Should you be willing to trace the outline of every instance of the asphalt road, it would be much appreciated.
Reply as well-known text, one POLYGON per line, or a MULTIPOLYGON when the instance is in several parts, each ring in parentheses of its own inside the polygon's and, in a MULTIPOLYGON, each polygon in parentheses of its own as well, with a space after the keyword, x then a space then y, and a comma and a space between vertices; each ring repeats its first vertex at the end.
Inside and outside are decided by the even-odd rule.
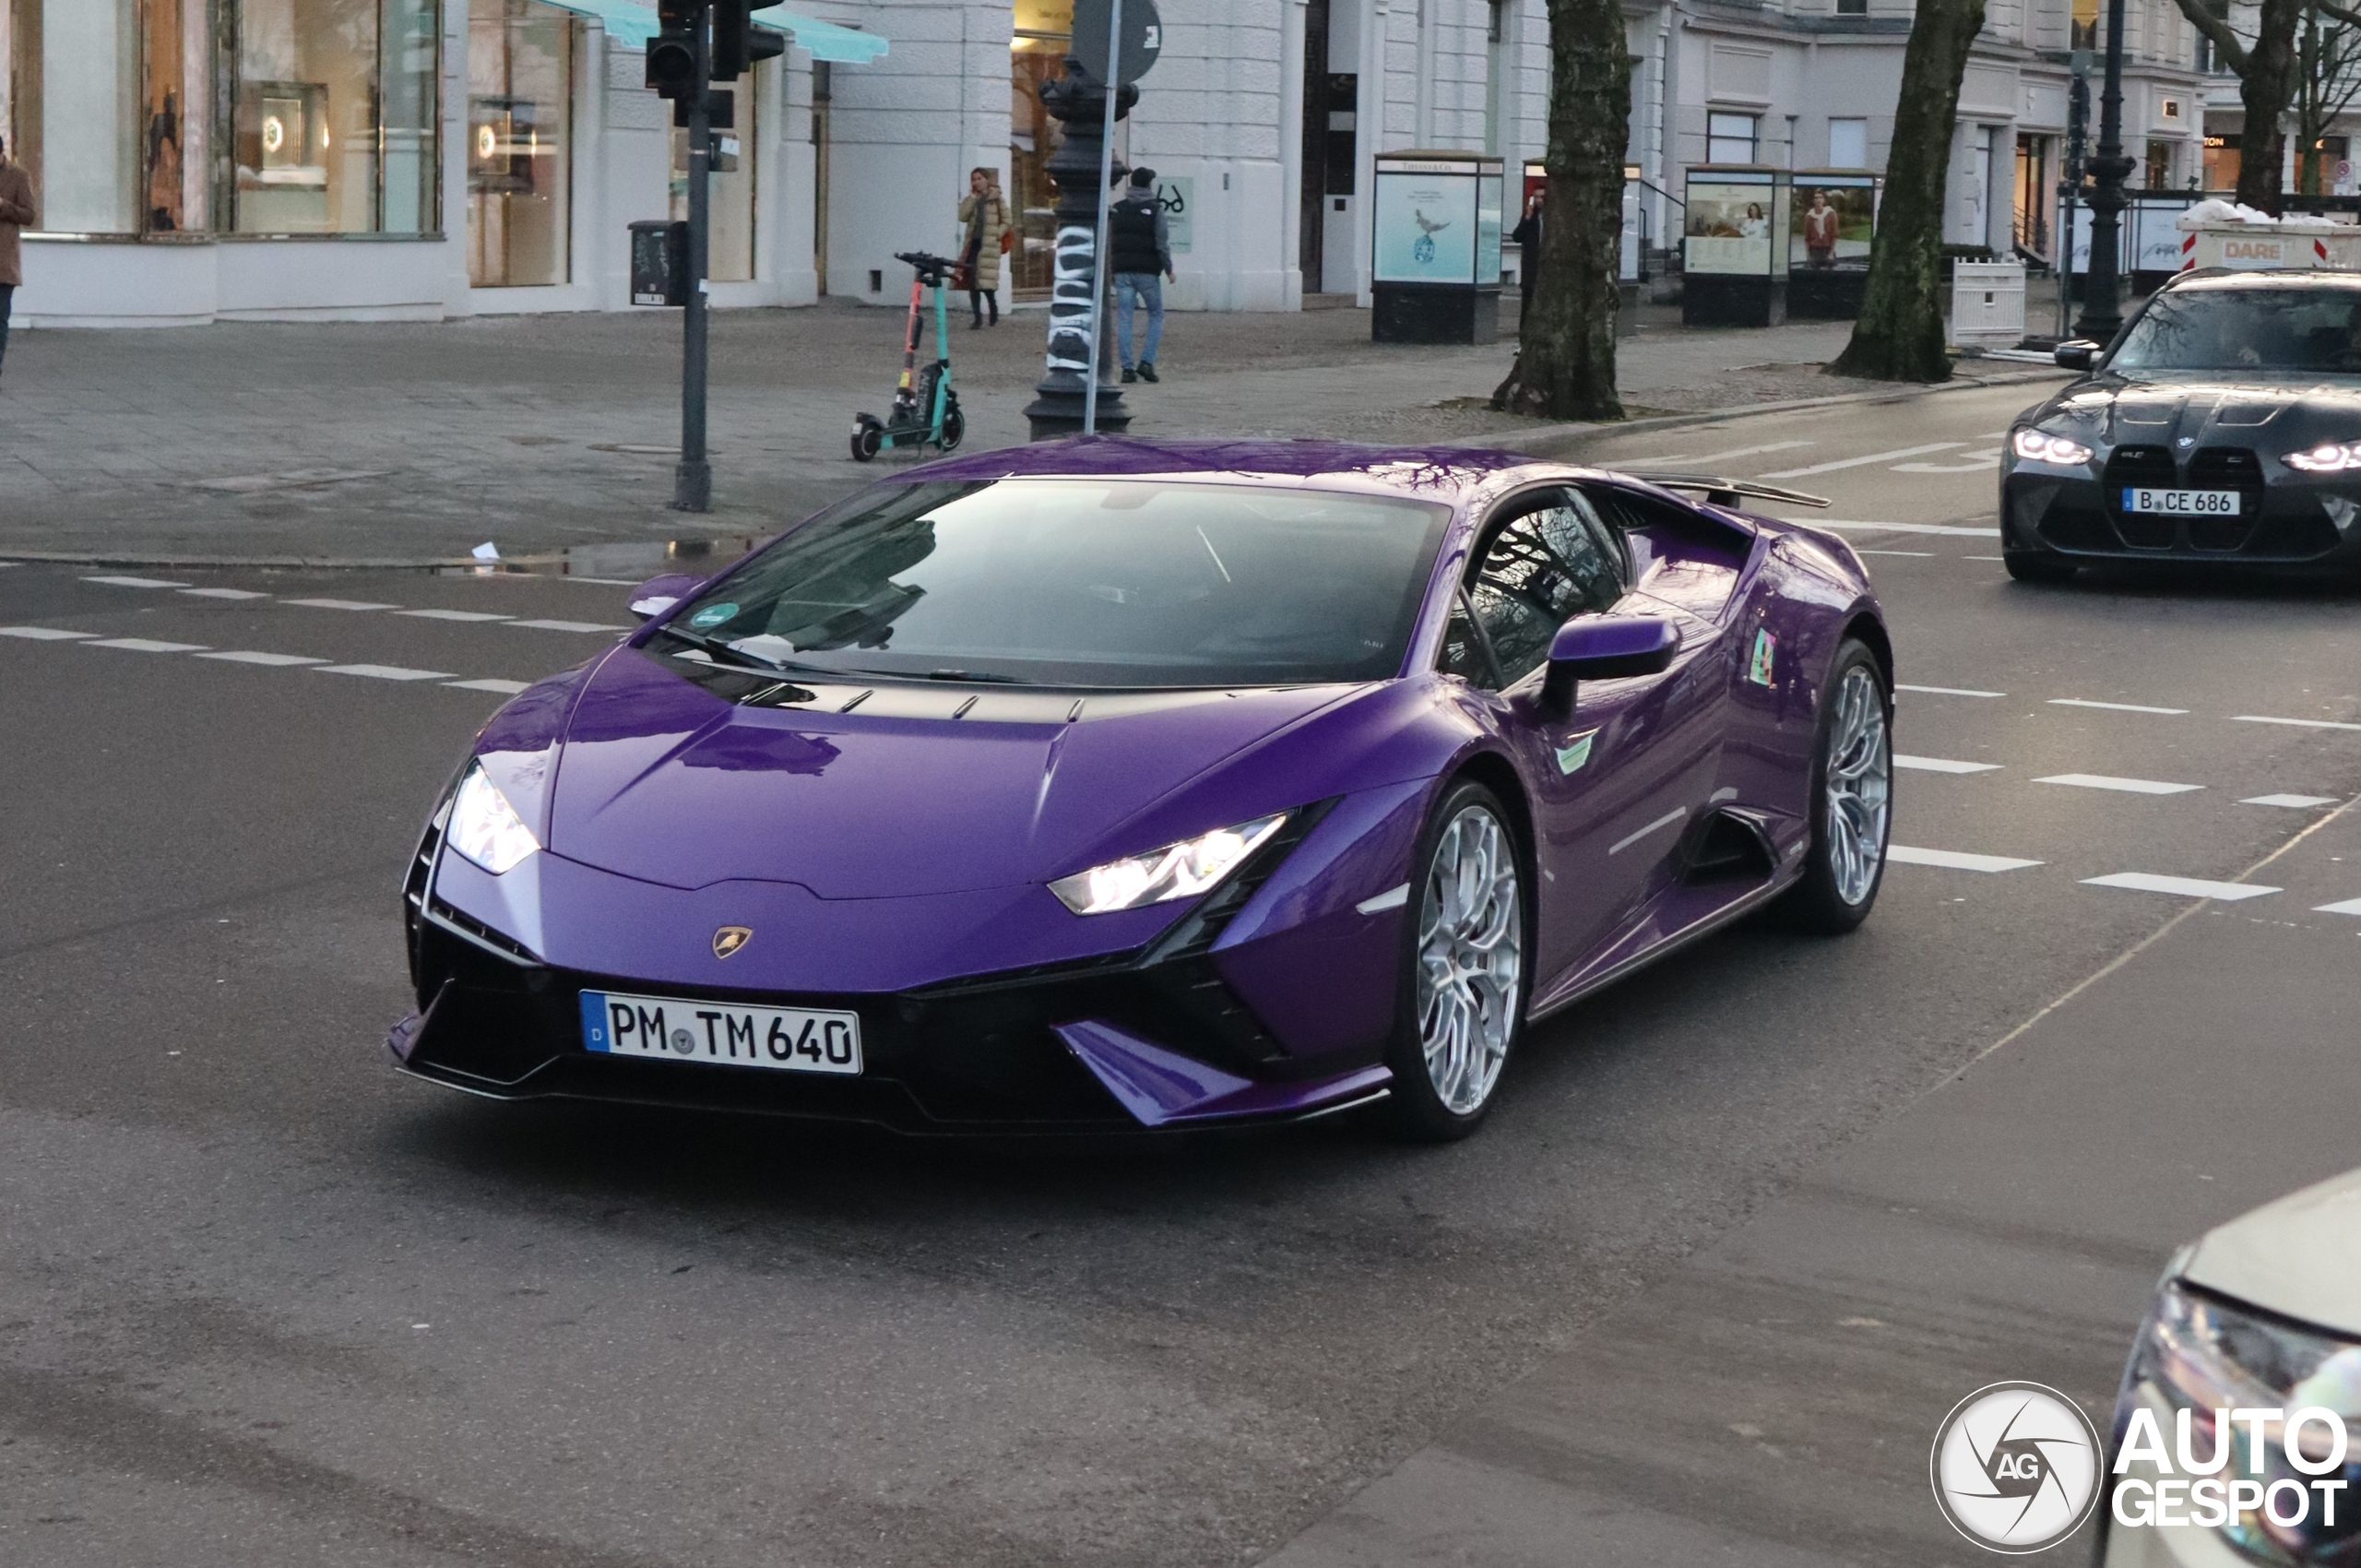
POLYGON ((1615 436, 1599 458, 1761 475, 1828 493, 1890 601, 1905 686, 1898 723, 1904 754, 1978 770, 1902 773, 1894 866, 1869 926, 1833 943, 1739 927, 1535 1031, 1482 1137, 1442 1151, 1399 1148, 1350 1123, 1197 1142, 1017 1153, 681 1114, 481 1105, 393 1076, 379 1042, 405 1005, 395 885, 422 809, 502 688, 589 654, 623 622, 621 587, 549 577, 207 572, 109 581, 85 568, 0 567, 0 1561, 61 1564, 1096 1564, 1735 1562, 1968 1562, 1924 1491, 1924 1447, 1950 1403, 1983 1382, 2034 1375, 2102 1408, 2146 1287, 2174 1240, 2360 1158, 2349 968, 2361 918, 2315 908, 2361 897, 2361 731, 2255 719, 2361 725, 2361 597, 2272 585, 2195 591, 2130 579, 2034 590, 2006 582, 1990 529, 1992 449, 2025 389, 1990 389, 1615 436), (2236 902, 2088 883, 2124 873, 2275 887, 2236 902), (2074 774, 2195 788, 2159 792, 2046 781, 2074 774))

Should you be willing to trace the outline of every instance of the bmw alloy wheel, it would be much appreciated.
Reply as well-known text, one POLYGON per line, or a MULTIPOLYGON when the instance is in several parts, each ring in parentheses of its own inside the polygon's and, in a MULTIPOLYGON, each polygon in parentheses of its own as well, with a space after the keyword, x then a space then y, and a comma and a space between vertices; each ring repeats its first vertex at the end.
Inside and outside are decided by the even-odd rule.
POLYGON ((1835 695, 1824 766, 1825 838, 1834 892, 1849 906, 1860 906, 1874 891, 1885 852, 1890 808, 1892 760, 1885 705, 1876 674, 1867 666, 1858 663, 1845 670, 1835 695))
POLYGON ((1468 804, 1450 819, 1439 836, 1425 880, 1418 931, 1417 1013, 1420 1044, 1430 1082, 1441 1104, 1453 1115, 1468 1116, 1483 1106, 1495 1087, 1513 1036, 1521 999, 1523 919, 1514 846, 1499 819, 1482 805, 1468 804))

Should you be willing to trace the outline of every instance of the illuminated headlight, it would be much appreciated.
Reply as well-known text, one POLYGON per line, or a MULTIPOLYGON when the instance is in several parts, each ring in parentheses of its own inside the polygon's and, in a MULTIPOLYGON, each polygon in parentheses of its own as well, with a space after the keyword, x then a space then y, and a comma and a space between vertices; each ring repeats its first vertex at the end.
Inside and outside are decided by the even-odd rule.
POLYGON ((479 766, 471 765, 455 797, 446 837, 449 847, 493 875, 504 873, 540 848, 537 838, 479 766))
POLYGON ((2143 1383, 2162 1393, 2170 1411, 2153 1430, 2159 1475, 2222 1483, 2217 1517, 2190 1520, 2214 1527, 2247 1558, 2272 1565, 2345 1564, 2361 1559, 2361 1515, 2355 1494, 2361 1490, 2361 1345, 2236 1306, 2168 1280, 2161 1289, 2133 1355, 2117 1415, 2118 1451, 2141 1449, 2148 1433, 2127 1433, 2143 1383))
POLYGON ((2361 442, 2324 444, 2307 450, 2285 455, 2282 460, 2290 468, 2308 473, 2330 473, 2361 469, 2361 442))
POLYGON ((1086 915, 1129 909, 1202 894, 1218 884, 1275 834, 1286 820, 1287 814, 1280 813, 1093 868, 1050 882, 1050 888, 1074 913, 1086 915))
POLYGON ((2093 457, 2093 449, 2083 445, 2026 426, 2014 432, 2011 440, 2011 450, 2019 459, 2065 466, 2087 464, 2093 457))

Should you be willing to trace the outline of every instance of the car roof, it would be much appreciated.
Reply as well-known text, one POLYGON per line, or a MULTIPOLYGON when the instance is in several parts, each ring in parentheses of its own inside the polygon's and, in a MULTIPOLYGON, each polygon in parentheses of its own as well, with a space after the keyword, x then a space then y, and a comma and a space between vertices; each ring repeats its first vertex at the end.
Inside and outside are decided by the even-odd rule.
POLYGON ((2304 268, 2272 268, 2248 270, 2209 269, 2205 272, 2177 276, 2166 283, 2173 292, 2236 291, 2260 289, 2312 288, 2326 290, 2361 291, 2361 271, 2304 268))
POLYGON ((919 467, 899 477, 907 481, 987 480, 1023 477, 1222 477, 1287 481, 1328 478, 1431 501, 1458 504, 1510 470, 1536 466, 1536 459, 1525 454, 1481 447, 1387 445, 1318 439, 1188 440, 1102 435, 1030 444, 948 457, 919 467))

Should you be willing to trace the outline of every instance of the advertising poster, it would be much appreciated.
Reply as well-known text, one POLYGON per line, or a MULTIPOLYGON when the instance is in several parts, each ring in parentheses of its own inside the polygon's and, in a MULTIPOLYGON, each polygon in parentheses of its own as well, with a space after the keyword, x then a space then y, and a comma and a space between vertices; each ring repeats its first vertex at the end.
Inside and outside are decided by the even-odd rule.
POLYGON ((1496 169, 1479 175, 1477 183, 1476 259, 1473 276, 1477 284, 1492 284, 1502 279, 1502 206, 1503 178, 1496 169))
POLYGON ((1188 253, 1192 249, 1193 228, 1193 176, 1159 176, 1155 184, 1156 196, 1166 217, 1170 248, 1176 255, 1188 253))
POLYGON ((1467 166, 1380 164, 1376 172, 1373 281, 1467 283, 1475 281, 1477 220, 1477 179, 1467 166))
POLYGON ((1789 262, 1791 269, 1867 269, 1874 224, 1874 187, 1869 183, 1816 182, 1809 175, 1798 174, 1795 183, 1790 226, 1789 262))
POLYGON ((1684 269, 1693 273, 1762 276, 1771 272, 1774 209, 1774 188, 1770 184, 1691 180, 1687 186, 1684 245, 1684 269))

